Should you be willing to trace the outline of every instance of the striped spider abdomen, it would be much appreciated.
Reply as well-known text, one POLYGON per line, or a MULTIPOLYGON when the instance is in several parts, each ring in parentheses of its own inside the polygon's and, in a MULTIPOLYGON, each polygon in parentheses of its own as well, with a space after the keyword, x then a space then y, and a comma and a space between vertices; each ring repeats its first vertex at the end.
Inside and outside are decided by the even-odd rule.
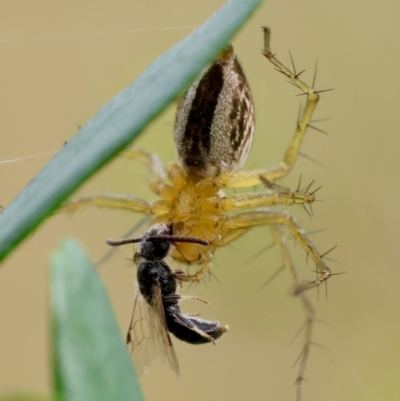
POLYGON ((241 168, 248 156, 253 139, 255 114, 251 93, 245 76, 230 44, 210 66, 205 69, 198 80, 193 83, 180 102, 176 115, 174 137, 181 165, 188 176, 195 181, 207 178, 213 178, 222 173, 236 171, 241 168))

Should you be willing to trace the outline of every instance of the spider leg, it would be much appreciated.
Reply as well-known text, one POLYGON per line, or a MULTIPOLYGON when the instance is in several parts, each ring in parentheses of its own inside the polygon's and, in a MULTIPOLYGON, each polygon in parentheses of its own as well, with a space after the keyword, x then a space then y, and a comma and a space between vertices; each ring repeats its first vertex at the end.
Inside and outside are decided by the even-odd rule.
POLYGON ((176 191, 179 191, 187 186, 188 180, 188 178, 184 171, 180 165, 176 163, 169 163, 166 168, 167 174, 169 179, 176 191))
MULTIPOLYGON (((301 388, 312 342, 312 337, 315 320, 315 312, 308 297, 304 291, 321 283, 317 281, 305 284, 294 264, 287 248, 287 241, 282 229, 283 224, 287 226, 294 237, 300 239, 302 246, 306 248, 309 253, 315 254, 313 258, 321 261, 325 265, 320 254, 315 249, 297 222, 286 212, 279 212, 266 210, 264 211, 245 213, 236 216, 240 216, 231 226, 235 225, 237 228, 225 235, 223 239, 225 245, 235 240, 246 232, 254 225, 271 225, 271 232, 275 243, 280 251, 283 264, 292 275, 294 286, 294 294, 299 297, 305 317, 305 322, 302 328, 304 331, 304 344, 298 359, 299 367, 295 384, 297 389, 297 400, 301 400, 301 388)), ((329 268, 325 266, 324 272, 330 274, 329 268)), ((330 276, 326 276, 325 280, 330 276)))
POLYGON ((291 71, 280 62, 271 51, 269 41, 270 37, 270 33, 268 29, 264 27, 264 56, 274 65, 276 69, 288 78, 290 83, 302 91, 302 94, 306 95, 306 104, 297 123, 295 131, 290 144, 286 150, 282 161, 277 165, 270 168, 239 172, 232 174, 222 174, 220 178, 223 184, 227 187, 247 187, 257 185, 261 183, 260 175, 269 181, 275 181, 288 175, 295 163, 299 153, 299 149, 306 132, 310 124, 319 99, 318 91, 316 91, 299 79, 299 74, 291 71))
POLYGON ((295 281, 294 295, 298 295, 309 289, 316 287, 326 280, 331 276, 331 271, 324 261, 322 256, 314 246, 295 218, 285 211, 273 211, 269 209, 239 213, 226 220, 223 228, 226 232, 249 228, 253 226, 267 225, 274 226, 285 226, 290 232, 294 239, 298 241, 307 253, 314 261, 319 272, 319 274, 315 280, 305 282, 295 281))
POLYGON ((121 156, 143 163, 147 167, 149 176, 149 185, 153 192, 165 199, 170 200, 176 198, 177 192, 187 185, 187 177, 181 167, 176 163, 170 163, 165 170, 158 156, 144 151, 142 150, 133 149, 129 150, 126 150, 120 153, 121 156), (165 183, 166 175, 172 184, 172 185, 165 183))
POLYGON ((228 196, 222 199, 222 206, 226 211, 270 206, 279 205, 286 205, 312 203, 315 201, 315 196, 313 192, 304 192, 287 188, 273 184, 270 192, 258 193, 239 194, 228 196))
MULTIPOLYGON (((295 384, 297 389, 297 400, 301 400, 301 386, 304 379, 304 374, 306 367, 311 345, 313 344, 312 339, 313 330, 315 322, 315 312, 308 297, 305 292, 300 292, 298 296, 301 302, 305 318, 305 322, 303 326, 304 334, 304 344, 298 360, 299 364, 299 368, 295 384)), ((293 263, 286 245, 286 238, 284 235, 280 226, 272 226, 271 230, 273 238, 280 251, 284 266, 291 272, 295 286, 298 287, 302 285, 300 276, 293 263)))
POLYGON ((149 175, 149 180, 165 180, 165 172, 161 161, 157 154, 151 154, 145 151, 137 149, 128 149, 120 152, 120 156, 139 162, 143 164, 147 167, 149 175))
POLYGON ((213 257, 211 255, 211 259, 207 258, 201 265, 199 269, 192 275, 188 274, 184 274, 179 276, 179 280, 180 280, 184 282, 199 282, 203 277, 210 269, 212 264, 213 257))
POLYGON ((153 214, 152 206, 150 203, 143 200, 132 195, 120 194, 98 194, 91 196, 82 197, 74 200, 68 201, 62 205, 59 211, 66 212, 72 212, 83 209, 88 206, 93 206, 103 208, 128 210, 139 213, 148 214, 153 214))
POLYGON ((132 149, 121 152, 121 156, 143 163, 147 167, 149 176, 149 185, 153 192, 161 196, 163 199, 152 202, 148 202, 133 195, 100 193, 92 196, 88 196, 68 201, 59 209, 63 212, 71 212, 81 210, 88 206, 92 206, 113 209, 120 209, 127 210, 148 215, 158 215, 166 213, 170 210, 166 203, 171 197, 171 193, 175 190, 169 185, 165 183, 165 173, 161 162, 157 155, 154 155, 141 150, 132 149))
MULTIPOLYGON (((224 233, 221 240, 214 243, 214 247, 223 247, 234 241, 243 235, 254 225, 263 225, 284 224, 290 229, 294 237, 299 239, 305 249, 313 258, 320 270, 324 275, 329 270, 323 261, 320 255, 299 225, 290 214, 283 212, 268 212, 275 217, 255 217, 254 213, 267 213, 266 212, 248 212, 249 217, 237 226, 233 220, 241 218, 245 214, 238 214, 228 219, 224 224, 230 226, 222 228, 224 233), (276 217, 275 214, 279 214, 279 223, 275 222, 276 217)), ((315 198, 314 193, 303 192, 274 185, 270 186, 278 192, 239 194, 225 197, 221 199, 221 207, 226 211, 236 211, 242 209, 249 209, 264 206, 299 204, 310 203, 314 202, 315 198)), ((205 260, 195 274, 182 276, 182 281, 198 282, 212 266, 212 254, 204 258, 205 260)), ((317 285, 309 283, 300 285, 294 290, 302 292, 307 289, 320 284, 319 281, 317 285), (306 284, 308 288, 303 288, 306 284)))
POLYGON ((120 155, 129 159, 142 163, 147 167, 149 179, 149 185, 151 190, 156 194, 160 196, 165 199, 171 199, 176 195, 176 191, 174 187, 166 183, 166 174, 163 166, 161 161, 157 155, 146 152, 142 150, 134 149, 121 151, 120 155))

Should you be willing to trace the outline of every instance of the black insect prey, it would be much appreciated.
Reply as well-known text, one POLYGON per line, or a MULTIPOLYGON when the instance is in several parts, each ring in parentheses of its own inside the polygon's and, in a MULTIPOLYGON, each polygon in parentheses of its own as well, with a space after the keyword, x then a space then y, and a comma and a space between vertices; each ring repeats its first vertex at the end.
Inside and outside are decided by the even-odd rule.
MULTIPOLYGON (((176 236, 172 235, 172 227, 164 224, 154 224, 142 237, 135 239, 107 240, 108 244, 114 246, 139 242, 139 250, 134 256, 133 260, 138 265, 137 276, 138 287, 140 294, 159 319, 163 328, 171 333, 180 340, 193 344, 213 343, 218 339, 228 330, 228 326, 220 326, 219 322, 209 321, 192 316, 182 314, 179 303, 182 297, 177 293, 178 285, 181 281, 185 281, 186 274, 180 270, 171 270, 164 260, 170 251, 171 245, 175 242, 189 242, 208 246, 208 242, 200 238, 176 236)), ((132 342, 129 330, 126 342, 132 342)), ((186 297, 198 300, 198 298, 186 297)))

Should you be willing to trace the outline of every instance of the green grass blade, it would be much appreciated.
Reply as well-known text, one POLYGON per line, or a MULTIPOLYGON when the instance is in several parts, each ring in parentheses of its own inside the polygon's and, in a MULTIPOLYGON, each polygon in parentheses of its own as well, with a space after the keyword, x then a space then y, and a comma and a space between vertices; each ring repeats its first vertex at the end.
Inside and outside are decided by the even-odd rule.
POLYGON ((53 254, 51 262, 51 298, 53 325, 53 352, 55 384, 57 398, 67 401, 108 401, 112 400, 135 401, 142 401, 143 398, 133 366, 121 335, 103 284, 92 264, 78 244, 71 240, 64 240, 58 250, 53 254))
POLYGON ((230 39, 263 0, 230 0, 209 20, 189 36, 169 50, 144 71, 139 78, 103 107, 29 184, 18 196, 0 215, 0 261, 47 217, 89 177, 97 171, 120 151, 135 139, 148 123, 160 113, 199 74, 204 67, 230 39))

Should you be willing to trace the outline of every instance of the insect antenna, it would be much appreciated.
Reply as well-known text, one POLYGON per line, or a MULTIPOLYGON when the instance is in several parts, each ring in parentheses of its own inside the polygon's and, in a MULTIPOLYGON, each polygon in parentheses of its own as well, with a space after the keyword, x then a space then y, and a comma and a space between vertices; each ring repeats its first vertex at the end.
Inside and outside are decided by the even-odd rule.
MULTIPOLYGON (((142 225, 149 221, 149 216, 145 216, 144 218, 139 221, 136 225, 123 234, 123 237, 127 237, 134 234, 137 230, 139 230, 142 225)), ((117 250, 112 248, 102 256, 95 264, 97 268, 108 261, 114 254, 117 250)))
POLYGON ((142 241, 143 239, 143 237, 139 237, 141 238, 132 239, 134 238, 115 239, 107 239, 106 242, 108 245, 113 246, 118 246, 133 243, 137 243, 142 241))
POLYGON ((202 245, 209 245, 208 241, 201 238, 170 235, 166 234, 167 235, 153 235, 146 238, 144 237, 134 238, 112 239, 106 239, 106 243, 111 246, 118 246, 132 243, 136 243, 141 242, 144 238, 148 241, 161 240, 165 240, 173 242, 179 242, 196 243, 202 245))
MULTIPOLYGON (((166 234, 164 235, 153 235, 148 237, 147 240, 168 240, 172 242, 179 242, 196 243, 202 245, 209 245, 208 241, 201 238, 195 237, 190 237, 171 235, 166 234)), ((139 241, 135 241, 133 242, 137 242, 139 241)))

